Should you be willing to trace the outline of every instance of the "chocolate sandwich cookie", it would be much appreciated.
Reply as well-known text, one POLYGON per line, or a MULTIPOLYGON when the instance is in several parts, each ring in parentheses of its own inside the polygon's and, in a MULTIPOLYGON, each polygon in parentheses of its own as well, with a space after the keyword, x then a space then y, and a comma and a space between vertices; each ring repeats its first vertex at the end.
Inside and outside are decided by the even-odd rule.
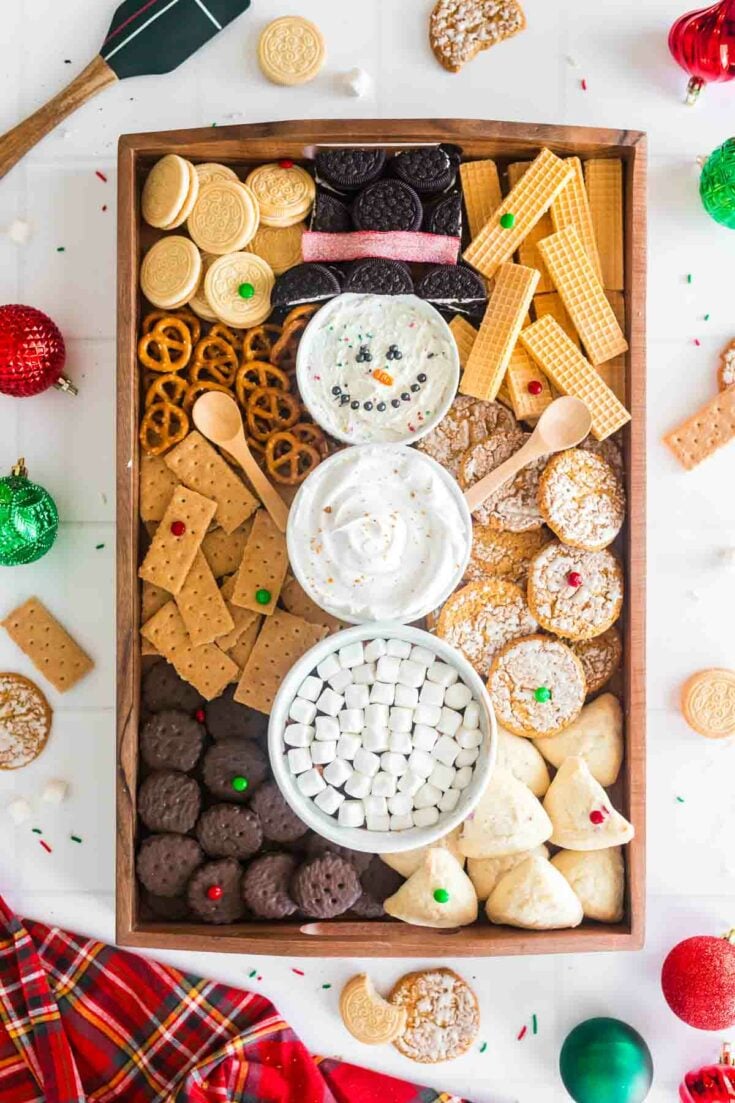
POLYGON ((244 903, 249 912, 261 919, 283 919, 293 914, 297 909, 297 904, 290 895, 289 886, 297 866, 297 861, 291 854, 281 853, 271 853, 255 859, 246 868, 242 881, 242 895, 244 903))
POLYGON ((305 262, 288 270, 276 279, 271 298, 273 307, 289 307, 303 303, 315 302, 332 298, 341 292, 341 283, 335 271, 324 265, 314 262, 305 262))
POLYGON ((450 302, 468 302, 479 303, 487 300, 487 291, 484 283, 480 276, 467 266, 461 265, 436 265, 425 274, 417 286, 416 292, 419 297, 435 303, 450 302))
POLYGON ((236 686, 231 686, 222 695, 208 702, 205 706, 206 725, 209 733, 215 741, 230 739, 253 739, 264 738, 267 734, 268 718, 263 714, 235 701, 234 694, 236 686))
POLYGON ((269 773, 266 756, 253 740, 221 740, 206 752, 203 762, 203 777, 205 786, 216 798, 244 804, 269 773))
POLYGON ((320 835, 314 833, 306 840, 306 853, 310 858, 320 856, 328 852, 343 858, 353 866, 360 876, 371 863, 372 855, 368 853, 352 850, 334 843, 320 835))
POLYGON ((316 165, 318 178, 335 188, 349 191, 358 189, 378 179, 384 168, 386 160, 385 150, 374 148, 368 149, 350 148, 320 151, 316 156, 316 165))
POLYGON ((386 179, 367 186, 356 197, 351 210, 353 223, 357 229, 379 231, 414 231, 419 229, 423 216, 423 210, 420 198, 413 188, 399 180, 393 179, 386 179))
POLYGON ((205 853, 211 857, 230 857, 241 859, 249 858, 260 849, 263 839, 263 833, 258 815, 251 808, 229 803, 215 804, 202 813, 196 826, 197 837, 205 853))
POLYGON ((188 836, 177 834, 158 834, 144 839, 139 848, 136 864, 137 876, 147 890, 157 896, 170 897, 180 896, 185 890, 190 877, 194 871, 204 860, 204 854, 196 840, 188 836))
POLYGON ((303 836, 308 828, 291 809, 274 781, 268 781, 261 786, 252 798, 251 807, 258 815, 262 828, 263 836, 268 840, 279 843, 291 843, 303 836))
POLYGON ((192 686, 182 680, 170 664, 162 660, 148 670, 143 680, 142 691, 143 703, 149 712, 155 713, 167 710, 179 710, 189 713, 193 713, 204 704, 204 699, 192 686))
POLYGON ((462 198, 457 192, 440 200, 429 213, 425 221, 426 230, 431 233, 453 236, 461 236, 462 226, 462 198))
POLYGON ((141 785, 138 796, 138 810, 141 820, 149 830, 157 832, 186 834, 193 828, 199 815, 201 803, 201 792, 197 781, 183 773, 176 771, 159 771, 150 775, 141 785))
POLYGON ((140 738, 140 753, 145 764, 154 770, 169 769, 187 772, 195 767, 201 755, 205 739, 205 730, 202 724, 186 713, 178 710, 168 710, 154 714, 148 719, 141 729, 140 738))
POLYGON ((323 191, 318 191, 316 196, 312 214, 311 230, 322 232, 349 232, 352 228, 352 221, 348 206, 335 196, 323 191))
POLYGON ((371 859, 370 863, 360 877, 362 891, 361 895, 352 907, 352 911, 359 916, 366 919, 376 919, 385 916, 383 901, 396 892, 403 883, 404 879, 394 870, 383 862, 376 854, 371 859))
POLYGON ((186 896, 188 904, 193 914, 204 922, 215 924, 233 923, 244 915, 244 906, 241 894, 242 867, 234 858, 226 858, 207 863, 199 868, 189 880, 186 896))
POLYGON ((328 852, 301 865, 293 876, 290 887, 291 894, 301 912, 310 918, 327 919, 340 915, 353 906, 361 894, 362 890, 358 874, 349 862, 333 853, 328 852))
POLYGON ((397 154, 390 162, 390 169, 394 175, 420 193, 427 194, 443 191, 455 181, 457 168, 456 161, 445 148, 438 146, 409 149, 397 154))
POLYGON ((168 897, 159 896, 144 890, 142 894, 142 904, 148 908, 155 918, 167 921, 180 922, 189 917, 190 913, 187 901, 184 896, 168 897))
POLYGON ((370 258, 354 262, 349 268, 344 286, 345 292, 394 295, 403 294, 412 294, 414 290, 413 280, 408 266, 402 262, 387 259, 370 258))

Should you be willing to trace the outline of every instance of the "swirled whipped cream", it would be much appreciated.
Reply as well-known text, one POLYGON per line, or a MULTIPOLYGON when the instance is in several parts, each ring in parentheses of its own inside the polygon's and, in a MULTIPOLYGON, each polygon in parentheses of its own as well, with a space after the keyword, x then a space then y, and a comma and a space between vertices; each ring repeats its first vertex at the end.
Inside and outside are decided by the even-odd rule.
POLYGON ((301 487, 289 514, 287 538, 291 566, 300 584, 319 606, 343 620, 358 622, 387 619, 408 622, 419 619, 443 603, 462 578, 471 548, 471 521, 459 488, 450 477, 434 460, 408 447, 393 445, 367 445, 343 450, 318 466, 301 487))

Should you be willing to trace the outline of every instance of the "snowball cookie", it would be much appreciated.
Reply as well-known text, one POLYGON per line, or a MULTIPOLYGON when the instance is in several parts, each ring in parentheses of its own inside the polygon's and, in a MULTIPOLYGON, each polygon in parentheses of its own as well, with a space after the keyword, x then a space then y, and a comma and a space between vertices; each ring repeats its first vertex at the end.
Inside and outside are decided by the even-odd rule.
POLYGON ((624 913, 624 895, 625 877, 622 853, 620 847, 611 847, 603 850, 591 851, 559 851, 552 860, 552 864, 562 873, 581 902, 585 918, 607 923, 617 923, 622 921, 624 913))
POLYGON ((496 765, 507 770, 530 789, 536 797, 542 797, 549 787, 550 779, 545 761, 531 740, 515 735, 498 725, 498 736, 496 765))
POLYGON ((447 850, 459 861, 460 865, 464 866, 464 857, 459 848, 458 841, 461 830, 461 824, 459 826, 437 841, 429 846, 417 848, 400 853, 379 855, 382 861, 405 878, 410 877, 422 863, 429 849, 436 848, 442 848, 447 850))
POLYGON ((622 763, 624 751, 622 708, 619 701, 613 694, 605 693, 583 707, 579 717, 559 734, 533 740, 534 745, 551 764, 558 768, 568 756, 579 756, 585 760, 593 777, 604 787, 613 785, 617 779, 622 763))
POLYGON ((479 902, 486 900, 502 877, 524 861, 530 856, 536 856, 548 859, 549 855, 548 849, 544 844, 531 851, 498 858, 491 858, 483 859, 471 858, 467 860, 467 872, 473 883, 479 902))
POLYGON ((551 843, 565 849, 590 851, 625 844, 634 837, 634 828, 623 816, 614 809, 605 791, 593 777, 584 759, 573 755, 562 763, 544 799, 543 805, 553 825, 551 843))
POLYGON ((386 914, 414 925, 437 928, 450 928, 471 924, 476 920, 478 912, 478 901, 472 883, 457 859, 446 848, 429 848, 418 868, 394 895, 383 901, 386 914))
POLYGON ((582 905, 566 880, 546 859, 536 856, 530 856, 501 879, 488 899, 486 905, 486 915, 492 923, 503 924, 526 929, 543 930, 576 927, 583 921, 582 905))
POLYGON ((527 786, 520 782, 507 770, 496 767, 478 805, 463 823, 458 847, 464 856, 474 858, 491 858, 505 856, 532 850, 546 841, 552 834, 552 824, 542 805, 527 786))

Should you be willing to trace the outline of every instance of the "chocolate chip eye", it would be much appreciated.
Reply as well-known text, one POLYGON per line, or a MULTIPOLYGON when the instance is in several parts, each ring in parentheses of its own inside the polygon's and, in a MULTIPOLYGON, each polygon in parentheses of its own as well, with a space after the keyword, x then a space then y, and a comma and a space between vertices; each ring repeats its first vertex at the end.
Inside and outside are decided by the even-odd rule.
POLYGON ((400 406, 400 401, 397 399, 392 399, 391 402, 392 407, 397 408, 400 406))
POLYGON ((410 400, 410 394, 407 392, 402 392, 401 397, 402 401, 406 402, 410 400))
POLYGON ((372 356, 369 349, 366 345, 361 345, 358 352, 356 356, 356 362, 360 363, 372 361, 372 356))
POLYGON ((350 396, 347 394, 341 394, 340 399, 340 403, 341 405, 345 405, 350 402, 350 396))
POLYGON ((395 344, 389 347, 386 354, 386 359, 391 360, 397 360, 401 359, 403 354, 395 344))
POLYGON ((410 391, 415 393, 419 391, 420 387, 418 383, 415 383, 410 386, 410 391))
POLYGON ((424 384, 427 380, 427 375, 424 373, 420 373, 417 377, 418 382, 424 384))
POLYGON ((385 402, 382 402, 378 403, 376 408, 378 412, 384 412, 386 408, 386 404, 385 402))
POLYGON ((337 385, 332 388, 332 389, 331 393, 335 396, 339 396, 341 393, 341 387, 337 385))
POLYGON ((373 408, 373 403, 367 400, 364 404, 364 409, 367 411, 371 411, 373 408))
POLYGON ((359 409, 359 405, 360 405, 359 401, 354 400, 350 403, 351 409, 355 410, 359 409))

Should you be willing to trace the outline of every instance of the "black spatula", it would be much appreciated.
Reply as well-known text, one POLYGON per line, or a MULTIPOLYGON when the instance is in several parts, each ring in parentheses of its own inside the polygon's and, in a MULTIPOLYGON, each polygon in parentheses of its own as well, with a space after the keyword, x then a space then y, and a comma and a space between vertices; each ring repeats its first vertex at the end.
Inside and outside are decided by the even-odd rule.
POLYGON ((37 142, 76 109, 112 82, 132 76, 168 73, 177 67, 249 7, 250 0, 124 0, 117 9, 99 53, 74 81, 35 113, 0 138, 0 179, 4 176, 37 142))

